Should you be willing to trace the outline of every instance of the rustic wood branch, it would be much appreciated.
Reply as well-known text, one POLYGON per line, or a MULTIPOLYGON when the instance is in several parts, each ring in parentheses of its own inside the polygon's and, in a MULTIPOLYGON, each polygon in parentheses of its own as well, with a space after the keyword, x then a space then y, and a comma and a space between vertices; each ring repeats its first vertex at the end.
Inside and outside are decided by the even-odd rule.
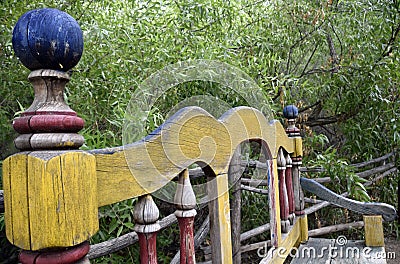
POLYGON ((242 178, 241 181, 242 184, 245 184, 251 186, 268 186, 268 182, 267 180, 253 179, 246 178, 242 178))
POLYGON ((265 240, 267 241, 263 241, 247 245, 242 246, 241 249, 242 253, 249 252, 249 251, 258 250, 259 248, 263 248, 267 249, 267 247, 271 247, 271 240, 265 240))
POLYGON ((240 241, 242 242, 250 238, 258 235, 270 230, 270 224, 268 223, 250 230, 245 232, 240 235, 240 241))
MULTIPOLYGON (((119 237, 93 245, 91 245, 90 250, 88 254, 89 259, 97 258, 114 252, 124 248, 138 242, 138 236, 136 232, 131 232, 119 237)), ((162 230, 168 227, 177 222, 177 218, 174 214, 170 214, 159 221, 160 226, 162 230)))
POLYGON ((356 173, 359 177, 364 178, 372 175, 381 173, 388 170, 396 167, 396 166, 393 162, 386 164, 382 166, 377 167, 366 171, 356 173))
POLYGON ((268 190, 263 189, 259 189, 254 187, 243 185, 241 185, 241 189, 244 190, 260 194, 266 195, 268 194, 268 190))
MULTIPOLYGON (((389 170, 391 171, 395 168, 396 168, 394 163, 389 163, 384 165, 361 172, 356 173, 356 175, 362 178, 365 178, 375 174, 382 173, 389 170)), ((329 177, 323 177, 319 178, 314 178, 312 179, 319 183, 328 183, 332 182, 332 179, 329 177)))
POLYGON ((232 264, 241 264, 241 246, 240 242, 241 224, 241 194, 242 186, 240 180, 242 176, 244 170, 241 165, 241 146, 239 145, 233 154, 232 159, 229 166, 228 173, 228 181, 231 186, 232 193, 230 199, 231 209, 230 207, 231 228, 232 250, 232 264))
MULTIPOLYGON (((304 210, 305 214, 308 215, 317 211, 330 205, 333 205, 329 202, 325 201, 322 202, 317 204, 313 206, 309 207, 304 210)), ((348 192, 344 192, 346 193, 342 193, 341 196, 346 197, 349 195, 348 192)))
POLYGON ((312 198, 304 197, 304 200, 306 203, 317 204, 324 202, 323 200, 320 200, 312 198))
POLYGON ((373 179, 372 180, 365 183, 364 182, 364 186, 369 186, 380 180, 389 175, 398 171, 396 167, 393 168, 377 176, 373 179))
POLYGON ((322 235, 328 234, 334 232, 342 231, 347 230, 353 228, 360 228, 364 226, 364 222, 362 221, 358 221, 356 222, 348 223, 344 224, 340 224, 336 225, 328 226, 317 229, 309 230, 308 233, 309 237, 321 236, 322 235))
POLYGON ((385 221, 393 221, 396 217, 397 213, 394 207, 390 205, 382 203, 371 203, 361 202, 346 198, 335 193, 318 183, 310 179, 305 178, 301 178, 300 180, 302 188, 310 192, 315 194, 319 197, 334 204, 348 209, 355 212, 368 215, 381 215, 385 221))
POLYGON ((393 156, 396 153, 392 152, 383 156, 373 159, 372 159, 368 161, 357 163, 350 165, 356 168, 360 168, 376 163, 381 162, 388 159, 393 156))

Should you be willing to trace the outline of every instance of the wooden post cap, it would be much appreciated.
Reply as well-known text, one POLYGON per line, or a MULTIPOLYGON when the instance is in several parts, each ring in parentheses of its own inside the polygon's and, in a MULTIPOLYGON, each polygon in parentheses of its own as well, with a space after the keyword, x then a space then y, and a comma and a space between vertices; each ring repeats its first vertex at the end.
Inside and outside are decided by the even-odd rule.
POLYGON ((34 87, 35 96, 32 105, 19 117, 14 120, 13 127, 20 135, 15 141, 16 148, 23 150, 76 149, 83 145, 84 141, 83 136, 76 133, 84 127, 84 120, 77 117, 76 113, 68 107, 64 100, 64 89, 70 78, 68 71, 78 63, 83 53, 83 34, 76 20, 65 12, 52 8, 43 8, 29 11, 21 16, 14 27, 12 41, 14 52, 24 66, 32 71, 28 78, 34 87))

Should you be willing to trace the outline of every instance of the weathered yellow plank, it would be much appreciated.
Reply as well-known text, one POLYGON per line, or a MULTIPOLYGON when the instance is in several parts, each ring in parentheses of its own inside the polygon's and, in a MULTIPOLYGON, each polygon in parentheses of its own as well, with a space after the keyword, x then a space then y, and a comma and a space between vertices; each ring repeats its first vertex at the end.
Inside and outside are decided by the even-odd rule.
POLYGON ((63 200, 62 193, 62 188, 59 183, 60 173, 61 175, 60 160, 58 156, 53 157, 50 161, 47 161, 32 155, 28 155, 28 198, 30 214, 29 218, 31 242, 32 242, 30 249, 36 250, 44 247, 57 245, 57 240, 61 237, 67 240, 71 240, 65 230, 59 230, 57 226, 59 222, 59 218, 65 218, 65 211, 61 208, 63 200))
POLYGON ((280 223, 281 220, 280 215, 279 185, 278 173, 277 164, 277 159, 273 159, 272 167, 273 175, 272 179, 274 188, 274 199, 275 208, 271 208, 271 210, 274 210, 275 216, 274 214, 273 224, 275 225, 274 229, 276 230, 276 241, 278 245, 280 245, 282 240, 281 226, 280 223))
POLYGON ((208 203, 211 227, 210 233, 212 257, 213 262, 220 263, 232 263, 232 246, 231 235, 230 212, 228 185, 228 176, 224 169, 215 171, 216 176, 208 178, 207 187, 207 192, 210 202, 208 203))
POLYGON ((11 181, 11 157, 9 157, 3 161, 2 168, 2 175, 4 194, 4 203, 5 211, 4 213, 5 219, 6 235, 8 239, 11 243, 14 243, 13 230, 13 222, 11 221, 12 217, 12 202, 11 181))
POLYGON ((5 163, 9 165, 9 168, 3 171, 3 175, 9 175, 10 185, 6 187, 6 181, 4 188, 10 191, 10 197, 4 200, 12 200, 6 203, 6 222, 7 236, 9 237, 10 234, 8 228, 10 225, 12 232, 12 240, 14 244, 19 247, 30 247, 29 232, 29 210, 27 196, 27 163, 26 154, 18 154, 8 158, 5 163), (12 216, 12 218, 7 218, 8 214, 12 216), (7 204, 11 205, 7 210, 7 204), (13 219, 17 219, 17 221, 12 221, 13 219))
POLYGON ((365 242, 366 246, 371 247, 383 247, 384 245, 384 238, 382 221, 382 217, 381 215, 377 215, 371 216, 364 215, 363 218, 364 222, 365 236, 365 242))
POLYGON ((9 240, 18 247, 24 246, 25 247, 30 247, 29 234, 29 214, 28 216, 29 209, 27 203, 27 178, 26 154, 17 154, 6 159, 3 163, 3 182, 5 201, 6 234, 9 240), (13 218, 18 218, 18 221, 12 222, 13 218))
POLYGON ((221 254, 221 263, 232 264, 232 248, 231 233, 230 210, 229 200, 228 183, 228 174, 224 174, 222 175, 218 175, 217 178, 218 193, 220 194, 218 197, 218 202, 219 218, 218 224, 220 227, 220 232, 219 236, 221 245, 223 246, 221 254))
POLYGON ((301 236, 301 221, 296 221, 291 229, 287 235, 285 235, 278 247, 273 249, 272 254, 271 256, 268 256, 268 260, 266 259, 261 261, 260 263, 269 263, 280 264, 284 263, 286 258, 289 254, 291 249, 298 246, 300 242, 301 236))
POLYGON ((61 160, 62 179, 64 200, 66 219, 66 227, 69 226, 71 234, 71 240, 63 242, 74 244, 75 245, 89 239, 91 235, 95 234, 98 230, 97 207, 97 184, 95 172, 95 160, 93 156, 79 152, 74 152, 72 153, 66 153, 60 156, 61 160))
POLYGON ((16 154, 5 161, 4 171, 6 175, 11 175, 4 180, 7 191, 6 203, 7 207, 7 235, 14 244, 21 248, 29 250, 38 250, 50 247, 69 247, 80 243, 86 240, 98 230, 97 209, 97 185, 95 165, 95 159, 93 155, 79 151, 64 152, 60 151, 42 151, 16 154))
POLYGON ((96 166, 98 182, 98 205, 102 206, 156 191, 165 185, 183 169, 196 162, 207 164, 214 170, 228 167, 231 158, 235 150, 240 143, 251 139, 265 141, 272 156, 276 157, 280 146, 290 153, 295 152, 295 140, 287 137, 285 131, 279 122, 270 122, 257 110, 247 107, 240 107, 232 109, 217 120, 203 109, 196 107, 190 107, 180 111, 172 117, 155 133, 144 140, 120 148, 97 150, 90 152, 96 156, 96 166))
POLYGON ((307 215, 302 215, 304 216, 299 216, 296 220, 300 222, 301 233, 300 240, 301 243, 308 241, 308 224, 307 215))

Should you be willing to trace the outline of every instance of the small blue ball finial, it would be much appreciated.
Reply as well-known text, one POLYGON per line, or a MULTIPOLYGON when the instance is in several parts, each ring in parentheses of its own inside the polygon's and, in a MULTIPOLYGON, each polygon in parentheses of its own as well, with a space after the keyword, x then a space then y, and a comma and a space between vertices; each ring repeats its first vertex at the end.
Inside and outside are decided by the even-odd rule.
POLYGON ((49 8, 43 8, 29 11, 20 17, 14 28, 12 41, 14 52, 24 66, 31 70, 46 69, 60 70, 65 72, 74 67, 79 61, 83 52, 83 34, 76 20, 66 13, 57 9, 49 8))
POLYGON ((284 117, 288 119, 296 119, 298 116, 298 108, 296 106, 292 105, 286 105, 288 106, 284 107, 283 112, 284 117))

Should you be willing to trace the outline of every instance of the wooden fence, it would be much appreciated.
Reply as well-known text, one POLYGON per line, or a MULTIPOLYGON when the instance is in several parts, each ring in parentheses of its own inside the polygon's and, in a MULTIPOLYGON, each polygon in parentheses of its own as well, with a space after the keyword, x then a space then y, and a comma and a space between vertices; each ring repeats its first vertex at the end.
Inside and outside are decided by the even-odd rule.
MULTIPOLYGON (((6 234, 9 241, 22 249, 19 259, 21 263, 87 263, 90 246, 87 240, 99 230, 98 207, 138 197, 134 211, 135 233, 126 238, 139 241, 141 263, 157 263, 156 239, 158 230, 177 219, 180 230, 180 263, 195 263, 195 247, 204 235, 208 225, 210 230, 212 263, 240 263, 241 242, 252 233, 240 233, 240 189, 251 189, 241 185, 239 146, 244 142, 258 142, 264 155, 265 179, 267 186, 268 204, 263 205, 270 215, 270 223, 252 232, 264 232, 269 229, 271 238, 267 244, 273 249, 279 247, 289 249, 308 239, 307 215, 301 184, 323 196, 335 198, 334 203, 340 206, 353 206, 357 201, 344 200, 315 183, 301 180, 300 169, 302 162, 302 141, 299 131, 295 126, 298 110, 293 106, 288 106, 283 110, 289 126, 285 129, 279 122, 269 120, 258 110, 247 107, 233 108, 217 119, 201 108, 191 107, 181 109, 159 128, 142 140, 122 147, 87 151, 77 150, 83 143, 83 137, 77 133, 83 126, 83 121, 64 101, 63 91, 70 77, 66 72, 76 64, 80 50, 76 49, 71 62, 68 52, 74 51, 74 42, 81 40, 76 27, 67 32, 75 32, 63 54, 55 52, 51 32, 40 39, 40 45, 32 45, 23 33, 27 27, 36 25, 35 32, 46 32, 46 28, 40 28, 41 23, 27 23, 27 20, 54 16, 53 23, 66 19, 73 25, 71 18, 53 9, 30 12, 21 18, 14 32, 13 44, 17 55, 26 54, 19 58, 32 71, 28 77, 34 88, 35 97, 31 107, 14 120, 14 128, 19 134, 14 143, 22 151, 5 159, 3 163, 3 179, 6 234), (205 203, 209 211, 209 217, 200 233, 194 233, 194 222, 197 200, 189 175, 189 167, 195 163, 201 166, 207 179, 205 203), (159 222, 159 211, 151 196, 176 178, 177 182, 174 195, 175 213, 159 222), (229 195, 230 188, 234 192, 231 201, 229 195), (37 53, 24 54, 37 48, 37 53), (39 61, 33 63, 29 56, 39 61)), ((395 209, 388 205, 363 204, 366 213, 383 215, 385 219, 392 221, 395 209)), ((283 263, 289 252, 278 255, 271 250, 263 262, 283 263)), ((89 256, 95 256, 93 248, 89 256)), ((369 245, 373 246, 376 240, 372 240, 369 245)))

